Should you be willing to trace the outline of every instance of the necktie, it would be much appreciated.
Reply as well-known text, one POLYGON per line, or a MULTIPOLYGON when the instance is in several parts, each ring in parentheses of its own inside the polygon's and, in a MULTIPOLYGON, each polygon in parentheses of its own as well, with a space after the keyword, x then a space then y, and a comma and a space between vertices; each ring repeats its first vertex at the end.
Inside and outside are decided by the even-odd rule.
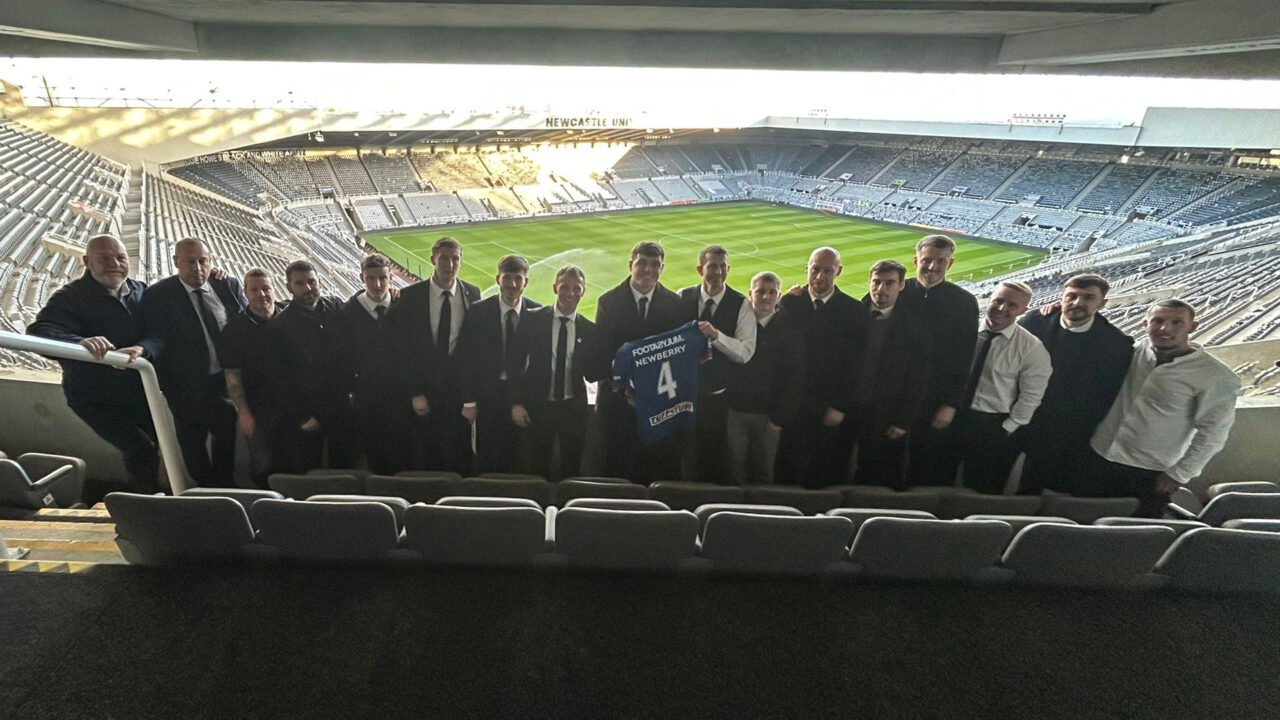
POLYGON ((871 311, 872 318, 878 320, 883 318, 883 312, 877 309, 871 311))
POLYGON ((197 306, 199 315, 207 335, 206 339, 207 349, 210 355, 210 370, 217 373, 215 344, 220 332, 216 317, 204 301, 205 288, 196 288, 192 293, 197 306))
POLYGON ((376 317, 380 324, 385 317, 387 312, 386 306, 381 305, 377 305, 374 310, 376 317))
POLYGON ((516 328, 516 318, 517 314, 514 309, 507 309, 505 315, 504 356, 504 366, 508 380, 514 379, 517 372, 517 362, 515 356, 516 344, 515 340, 516 328))
POLYGON ((449 351, 451 328, 451 304, 450 300, 451 294, 448 290, 441 294, 440 313, 437 332, 436 345, 437 350, 447 356, 449 355, 449 351))
POLYGON ((704 304, 700 320, 710 322, 714 313, 715 305, 714 300, 710 299, 707 299, 704 304))
POLYGON ((565 399, 566 369, 566 358, 568 345, 567 336, 567 326, 569 318, 561 316, 559 332, 556 343, 556 358, 553 383, 553 399, 557 401, 565 399))
POLYGON ((978 344, 968 380, 960 409, 967 409, 972 405, 985 363, 989 353, 995 333, 989 330, 984 330, 979 333, 978 344))
POLYGON ((824 301, 821 299, 815 299, 813 305, 815 314, 820 311, 824 305, 824 301))
POLYGON ((647 319, 647 310, 649 299, 646 297, 641 297, 638 301, 638 312, 641 320, 647 319))

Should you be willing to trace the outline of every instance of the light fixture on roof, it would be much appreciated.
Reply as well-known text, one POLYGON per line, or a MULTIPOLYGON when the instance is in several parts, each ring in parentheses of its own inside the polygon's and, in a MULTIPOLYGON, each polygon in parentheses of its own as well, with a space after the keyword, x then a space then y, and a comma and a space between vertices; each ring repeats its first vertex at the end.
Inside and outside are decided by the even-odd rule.
POLYGON ((325 142, 325 139, 323 133, 319 131, 313 132, 312 139, 316 142, 321 143, 325 142))

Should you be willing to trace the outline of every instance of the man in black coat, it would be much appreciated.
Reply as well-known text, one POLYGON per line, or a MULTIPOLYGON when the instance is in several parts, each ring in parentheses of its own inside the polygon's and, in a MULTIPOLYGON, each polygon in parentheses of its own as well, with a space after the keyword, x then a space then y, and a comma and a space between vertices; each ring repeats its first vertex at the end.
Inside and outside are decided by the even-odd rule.
POLYGON ((576 266, 570 265, 557 270, 553 287, 557 300, 553 306, 531 310, 522 321, 518 334, 517 365, 524 369, 512 382, 511 420, 519 427, 528 428, 534 472, 552 481, 579 474, 589 412, 585 382, 600 380, 599 333, 595 324, 576 311, 586 287, 585 274, 576 266), (558 442, 559 462, 554 461, 558 442))
POLYGON ((286 305, 277 302, 268 270, 253 267, 245 275, 243 284, 248 306, 225 326, 218 343, 219 359, 223 367, 228 396, 237 409, 237 427, 246 438, 249 452, 248 465, 250 478, 255 485, 265 489, 272 468, 271 457, 272 449, 278 444, 279 420, 282 410, 288 404, 282 394, 284 379, 273 344, 270 322, 286 305))
MULTIPOLYGON (((101 234, 87 241, 84 260, 86 271, 82 277, 64 286, 51 296, 27 330, 33 336, 82 345, 100 360, 109 351, 121 352, 133 358, 150 356, 144 346, 146 333, 140 307, 146 283, 128 278, 130 266, 126 248, 116 237, 101 234)), ((62 383, 68 406, 98 435, 120 451, 133 491, 155 493, 158 481, 158 458, 156 434, 138 374, 87 362, 59 360, 62 370, 62 383)))
POLYGON ((1098 312, 1105 306, 1109 283, 1097 274, 1081 274, 1066 280, 1059 303, 1043 312, 1026 313, 1018 322, 1043 342, 1051 357, 1053 370, 1045 395, 1031 422, 1017 433, 1014 440, 1027 454, 1022 474, 1019 493, 1036 494, 1043 488, 1066 493, 1076 492, 1084 470, 1080 464, 1091 454, 1090 439, 1118 394, 1128 371, 1133 351, 1133 341, 1098 312))
POLYGON ((390 475, 408 467, 408 435, 412 417, 410 405, 403 401, 399 363, 388 318, 399 299, 392 297, 390 261, 382 255, 370 255, 362 261, 360 275, 365 288, 346 302, 342 309, 343 327, 347 335, 345 343, 351 362, 352 400, 356 430, 370 470, 375 473, 390 475))
POLYGON ((954 445, 952 424, 961 401, 974 357, 978 319, 977 299, 966 290, 946 280, 946 271, 954 264, 955 242, 945 235, 929 235, 917 243, 913 260, 917 277, 907 280, 898 302, 900 306, 925 322, 930 331, 932 346, 929 383, 922 414, 910 432, 908 471, 908 484, 912 486, 931 485, 951 486, 955 484, 958 458, 954 445))
POLYGON ((856 418, 847 416, 861 361, 861 342, 868 319, 868 309, 859 301, 840 290, 835 283, 843 268, 839 251, 824 246, 812 252, 807 265, 807 286, 798 293, 790 293, 781 300, 782 307, 794 321, 802 336, 806 354, 805 387, 795 421, 783 429, 778 452, 776 478, 783 483, 819 487, 843 483, 847 475, 856 432, 856 418))
MULTIPOLYGON (((630 276, 617 286, 602 294, 597 303, 597 324, 602 338, 599 377, 612 377, 611 366, 617 351, 626 343, 675 329, 684 322, 685 313, 679 296, 658 282, 665 266, 665 251, 659 243, 642 241, 633 247, 629 264, 630 276)), ((679 480, 680 464, 685 439, 681 433, 654 445, 641 446, 635 412, 622 391, 602 388, 597 403, 605 433, 605 474, 647 484, 662 480, 679 480)))
POLYGON ((499 294, 476 303, 467 314, 460 337, 458 352, 462 359, 462 416, 476 425, 476 461, 479 472, 527 472, 528 450, 524 430, 512 421, 511 412, 512 401, 510 386, 513 379, 523 373, 523 359, 518 356, 516 339, 525 314, 542 305, 522 296, 528 281, 529 263, 520 255, 506 255, 499 260, 495 280, 499 294))
POLYGON ((228 321, 236 316, 247 305, 239 280, 233 277, 222 279, 212 276, 212 256, 207 246, 200 240, 189 238, 175 243, 173 261, 177 274, 156 282, 144 295, 141 307, 147 328, 147 348, 152 352, 160 382, 173 415, 177 437, 188 473, 197 486, 232 487, 236 430, 236 411, 227 396, 224 374, 217 356, 216 342, 228 321), (205 449, 211 438, 211 449, 205 449))
POLYGON ((906 267, 895 260, 880 260, 870 268, 869 295, 864 301, 870 312, 870 321, 867 327, 865 356, 854 395, 854 414, 858 424, 858 454, 854 483, 905 489, 906 450, 910 429, 916 426, 928 388, 929 366, 932 345, 927 326, 907 310, 899 306, 898 299, 905 282, 906 267))
POLYGON ((444 237, 436 241, 431 251, 432 277, 402 290, 398 304, 389 314, 401 364, 402 397, 409 403, 415 416, 411 433, 411 462, 414 469, 446 470, 466 474, 471 473, 472 457, 469 422, 462 416, 458 339, 466 314, 480 299, 479 288, 456 277, 462 261, 462 245, 453 238, 444 237))

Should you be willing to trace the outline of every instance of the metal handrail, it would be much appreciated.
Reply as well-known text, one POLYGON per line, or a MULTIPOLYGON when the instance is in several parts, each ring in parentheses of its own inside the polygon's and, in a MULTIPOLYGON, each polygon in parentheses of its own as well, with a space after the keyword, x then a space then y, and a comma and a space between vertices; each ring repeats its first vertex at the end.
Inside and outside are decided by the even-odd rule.
POLYGON ((172 420, 153 365, 142 357, 131 361, 128 355, 114 351, 108 352, 100 361, 81 345, 4 331, 0 331, 0 347, 39 354, 48 357, 106 365, 122 370, 133 370, 140 374, 144 393, 156 432, 160 455, 166 471, 173 494, 177 495, 194 486, 186 471, 172 420))

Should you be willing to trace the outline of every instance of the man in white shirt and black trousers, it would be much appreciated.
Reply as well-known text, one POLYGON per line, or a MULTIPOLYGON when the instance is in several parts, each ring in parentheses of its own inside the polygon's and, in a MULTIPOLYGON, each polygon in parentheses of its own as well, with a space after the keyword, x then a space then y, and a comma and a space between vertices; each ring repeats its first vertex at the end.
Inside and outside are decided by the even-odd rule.
POLYGON ((1215 454, 1222 450, 1235 417, 1235 401, 1241 382, 1228 367, 1188 340, 1197 327, 1194 307, 1180 299, 1166 299, 1149 307, 1145 322, 1146 336, 1136 344, 1127 376, 1113 405, 1091 439, 1093 455, 1088 461, 1087 482, 1097 495, 1136 496, 1141 502, 1140 515, 1160 518, 1173 490, 1197 477, 1215 454))
POLYGON ((365 289, 348 300, 341 309, 351 352, 347 359, 351 364, 353 405, 357 430, 369 469, 374 473, 391 475, 407 467, 408 436, 412 418, 410 405, 403 403, 399 361, 387 316, 398 301, 392 295, 390 261, 384 256, 376 254, 365 257, 361 264, 360 277, 365 289))
POLYGON ((957 430, 957 443, 963 466, 963 481, 965 486, 983 493, 1002 494, 1018 450, 1010 436, 1020 428, 1028 424, 1042 399, 1053 371, 1051 358, 1039 339, 1014 321, 1027 310, 1034 292, 1021 282, 1004 282, 990 299, 982 329, 979 333, 969 376, 961 402, 957 430))

